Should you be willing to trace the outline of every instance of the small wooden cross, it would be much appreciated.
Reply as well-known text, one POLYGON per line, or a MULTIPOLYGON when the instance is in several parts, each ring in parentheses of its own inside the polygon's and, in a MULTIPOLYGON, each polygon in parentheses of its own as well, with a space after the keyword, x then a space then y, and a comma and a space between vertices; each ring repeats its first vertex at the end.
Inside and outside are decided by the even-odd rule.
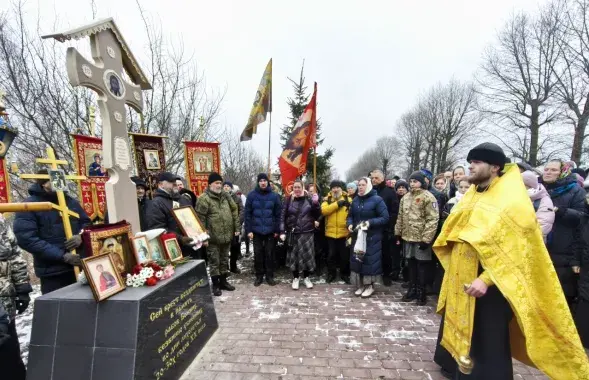
MULTIPOLYGON (((79 219, 79 214, 70 210, 67 206, 65 196, 63 191, 59 189, 55 189, 58 200, 58 205, 53 204, 53 208, 59 211, 61 215, 63 223, 66 239, 70 239, 73 235, 69 217, 72 216, 79 219)), ((40 158, 36 160, 37 163, 50 165, 50 170, 57 170, 59 169, 58 165, 68 165, 67 160, 57 160, 55 156, 54 151, 50 146, 46 149, 47 154, 47 158, 40 158)), ((23 179, 46 179, 51 180, 50 174, 20 174, 19 177, 23 179)), ((72 175, 66 175, 65 178, 71 180, 85 180, 86 176, 72 175)), ((78 267, 73 267, 77 278, 79 271, 78 267)), ((70 252, 76 254, 75 249, 70 252)))

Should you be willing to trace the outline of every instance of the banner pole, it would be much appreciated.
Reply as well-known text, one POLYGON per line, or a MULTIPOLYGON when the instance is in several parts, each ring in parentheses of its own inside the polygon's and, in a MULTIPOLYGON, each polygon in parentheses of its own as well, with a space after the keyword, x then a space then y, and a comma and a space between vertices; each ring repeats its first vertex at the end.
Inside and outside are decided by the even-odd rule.
POLYGON ((318 189, 317 180, 317 160, 316 147, 313 148, 314 154, 314 163, 313 170, 314 182, 316 193, 318 189))
POLYGON ((271 179, 271 138, 272 118, 272 112, 269 112, 270 116, 269 117, 269 132, 268 151, 268 162, 267 160, 268 174, 269 178, 271 179))

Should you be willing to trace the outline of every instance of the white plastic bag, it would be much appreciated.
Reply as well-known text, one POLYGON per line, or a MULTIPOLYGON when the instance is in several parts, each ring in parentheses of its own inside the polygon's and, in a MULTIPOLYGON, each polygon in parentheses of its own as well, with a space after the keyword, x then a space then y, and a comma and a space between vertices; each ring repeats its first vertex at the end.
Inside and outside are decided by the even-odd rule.
POLYGON ((366 252, 366 238, 367 232, 363 229, 359 229, 356 242, 354 246, 354 257, 357 261, 362 262, 363 262, 363 258, 366 252))

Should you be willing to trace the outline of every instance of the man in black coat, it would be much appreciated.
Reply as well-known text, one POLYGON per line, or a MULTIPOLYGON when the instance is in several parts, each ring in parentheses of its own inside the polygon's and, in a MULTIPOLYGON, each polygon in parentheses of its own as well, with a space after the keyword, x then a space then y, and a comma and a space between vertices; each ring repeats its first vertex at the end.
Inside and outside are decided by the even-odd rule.
POLYGON ((176 208, 187 206, 191 206, 191 202, 186 198, 180 196, 176 182, 179 177, 169 172, 162 172, 158 178, 158 189, 155 191, 153 199, 149 205, 146 213, 147 225, 147 230, 163 228, 169 233, 175 233, 180 244, 184 256, 199 258, 197 252, 192 247, 194 243, 191 237, 184 236, 173 215, 172 210, 176 208))
POLYGON ((130 179, 135 183, 137 195, 140 224, 141 231, 145 231, 148 230, 147 225, 147 210, 152 200, 147 199, 146 195, 147 187, 145 181, 140 178, 135 176, 130 179))
POLYGON ((397 281, 400 273, 401 252, 394 239, 393 240, 394 228, 396 223, 399 210, 399 201, 397 195, 394 190, 386 185, 384 173, 378 169, 371 172, 371 181, 374 188, 386 204, 389 215, 389 222, 383 231, 382 250, 382 258, 383 282, 385 286, 390 286, 392 281, 397 281))
MULTIPOLYGON (((81 266, 81 257, 85 257, 82 248, 82 240, 80 234, 85 226, 92 223, 80 204, 77 200, 65 194, 66 203, 70 210, 79 214, 79 218, 70 217, 70 221, 73 237, 66 240, 64 227, 60 213, 56 210, 41 212, 16 212, 13 228, 19 246, 33 255, 35 273, 41 282, 41 293, 45 294, 75 283, 74 266, 81 266), (77 256, 69 251, 77 249, 77 256)), ((38 179, 29 189, 30 196, 23 202, 47 202, 58 203, 57 194, 53 189, 50 179, 38 179)), ((42 169, 37 174, 47 174, 47 170, 42 169)))

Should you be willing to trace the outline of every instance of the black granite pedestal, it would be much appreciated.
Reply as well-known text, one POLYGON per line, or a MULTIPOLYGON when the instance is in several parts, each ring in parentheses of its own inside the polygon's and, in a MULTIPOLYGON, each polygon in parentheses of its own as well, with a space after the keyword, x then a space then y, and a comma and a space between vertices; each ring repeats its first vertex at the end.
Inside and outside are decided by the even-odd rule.
POLYGON ((177 267, 175 276, 152 287, 130 288, 100 303, 95 303, 90 287, 75 284, 37 298, 35 304, 28 365, 28 380, 157 380, 178 379, 217 329, 218 325, 204 261, 196 260, 177 267))

